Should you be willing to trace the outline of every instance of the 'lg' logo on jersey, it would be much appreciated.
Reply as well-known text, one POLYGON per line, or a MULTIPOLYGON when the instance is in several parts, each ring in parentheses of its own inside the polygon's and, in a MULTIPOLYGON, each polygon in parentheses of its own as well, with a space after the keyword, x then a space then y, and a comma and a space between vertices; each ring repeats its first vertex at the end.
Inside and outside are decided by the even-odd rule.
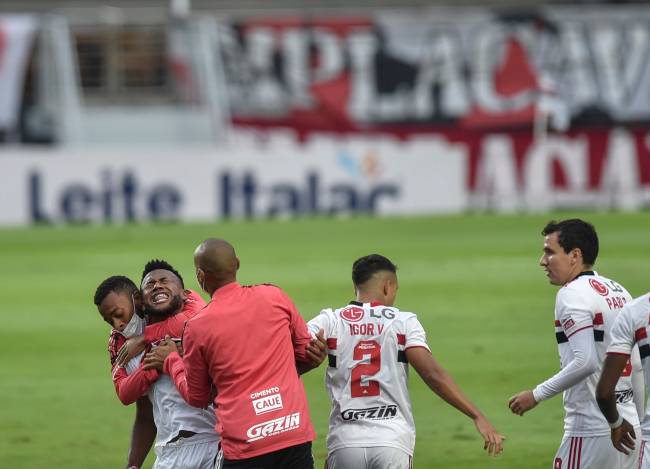
POLYGON ((350 322, 358 322, 363 319, 365 313, 364 309, 359 307, 353 306, 349 306, 341 311, 340 314, 343 319, 350 322))
POLYGON ((590 279, 589 282, 591 286, 599 295, 604 296, 608 296, 609 292, 608 288, 600 282, 594 279, 590 279))

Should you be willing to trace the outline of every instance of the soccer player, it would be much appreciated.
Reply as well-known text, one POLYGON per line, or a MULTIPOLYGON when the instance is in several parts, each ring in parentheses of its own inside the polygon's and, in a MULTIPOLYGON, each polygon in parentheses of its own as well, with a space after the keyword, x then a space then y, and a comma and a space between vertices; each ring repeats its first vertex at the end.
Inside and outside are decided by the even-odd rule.
MULTIPOLYGON (((106 279, 97 287, 94 297, 94 302, 104 320, 112 327, 108 347, 112 370, 115 371, 116 364, 119 347, 124 342, 126 338, 138 333, 142 333, 144 320, 135 313, 141 307, 139 290, 132 280, 124 276, 113 276, 106 279)), ((136 411, 127 461, 127 468, 139 468, 143 463, 156 437, 156 429, 151 402, 147 396, 142 396, 136 399, 136 411)), ((142 356, 130 360, 126 366, 128 373, 133 373, 139 366, 142 356)), ((118 397, 120 397, 120 392, 114 380, 118 397)), ((156 380, 158 375, 153 375, 156 380)))
MULTIPOLYGON (((544 237, 543 252, 539 263, 544 269, 551 284, 561 287, 556 295, 555 314, 555 327, 560 357, 560 371, 531 390, 524 390, 510 399, 509 406, 513 414, 522 415, 540 402, 563 392, 565 413, 564 437, 554 459, 554 469, 606 469, 633 468, 636 461, 634 455, 626 456, 614 450, 609 440, 610 426, 598 408, 595 392, 606 350, 611 340, 611 328, 617 313, 632 297, 620 284, 597 273, 593 269, 599 250, 598 238, 593 225, 579 219, 570 219, 559 222, 550 221, 542 231, 544 237)), ((635 399, 643 399, 639 356, 636 350, 616 385, 619 412, 635 427, 640 426, 635 399)))
MULTIPOLYGON (((614 447, 622 453, 627 454, 635 448, 636 432, 633 424, 617 409, 618 394, 616 390, 618 379, 626 368, 629 358, 638 344, 645 377, 645 388, 650 391, 650 343, 648 339, 648 330, 650 323, 650 292, 625 305, 618 314, 611 331, 611 339, 596 392, 597 401, 600 408, 611 428, 611 440, 614 447)), ((642 439, 639 452, 638 469, 650 469, 650 456, 646 450, 650 442, 650 411, 646 411, 641 427, 642 439)))
MULTIPOLYGON (((155 450, 157 456, 154 469, 173 468, 212 468, 217 451, 219 438, 214 429, 216 422, 212 409, 197 409, 188 405, 178 392, 174 384, 168 376, 163 375, 159 376, 156 370, 144 370, 141 363, 128 375, 123 368, 116 366, 113 375, 118 394, 124 403, 137 399, 146 393, 152 403, 152 411, 157 430, 155 450)), ((182 332, 182 323, 177 316, 193 317, 204 303, 197 294, 192 294, 193 298, 188 299, 179 273, 164 261, 153 260, 145 266, 142 282, 142 304, 147 318, 152 323, 144 333, 149 336, 157 334, 178 337, 182 332)), ((100 310, 114 316, 118 310, 111 295, 107 295, 100 303, 100 310)), ((116 323, 122 330, 126 329, 120 323, 116 323)), ((129 312, 127 307, 121 315, 129 312)), ((132 308, 130 314, 134 317, 132 308)), ((133 367, 130 361, 128 367, 133 367)), ((113 352, 118 349, 115 345, 113 352)))
POLYGON ((412 459, 415 442, 415 429, 408 389, 408 365, 413 366, 426 384, 445 401, 470 417, 484 440, 484 447, 492 454, 501 453, 503 438, 474 405, 467 399, 448 373, 434 359, 426 342, 426 333, 414 313, 401 311, 393 305, 397 294, 398 284, 395 265, 384 256, 374 254, 357 259, 352 266, 352 277, 357 300, 341 308, 324 310, 307 324, 312 332, 324 330, 330 355, 326 378, 326 383, 331 402, 331 409, 327 442, 328 450, 327 469, 407 469, 412 468, 412 459))
POLYGON ((188 403, 202 408, 214 400, 222 442, 222 450, 218 458, 223 468, 313 469, 311 442, 315 436, 310 419, 306 395, 295 364, 308 361, 307 350, 312 338, 306 325, 289 297, 278 287, 271 285, 241 286, 235 278, 240 264, 233 247, 225 240, 207 239, 195 250, 194 259, 198 283, 213 299, 202 312, 187 322, 183 336, 184 356, 171 351, 164 361, 164 371, 177 379, 181 377, 185 382, 176 384, 180 387, 185 386, 188 403), (213 386, 218 392, 213 398, 213 386))

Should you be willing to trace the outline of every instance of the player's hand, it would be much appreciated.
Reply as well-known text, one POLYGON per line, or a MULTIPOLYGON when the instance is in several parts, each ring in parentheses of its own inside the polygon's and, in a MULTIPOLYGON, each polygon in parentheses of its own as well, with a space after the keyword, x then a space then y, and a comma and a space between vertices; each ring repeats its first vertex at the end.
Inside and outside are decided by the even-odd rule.
POLYGON ((629 450, 634 450, 635 446, 635 440, 636 436, 632 425, 628 421, 624 419, 620 426, 611 430, 611 438, 613 446, 619 451, 625 454, 629 454, 629 450))
POLYGON ((318 333, 314 339, 312 339, 306 350, 306 355, 309 361, 313 368, 318 367, 324 361, 327 356, 327 345, 326 340, 324 336, 324 330, 320 329, 318 333))
POLYGON ((512 412, 518 415, 523 416, 524 413, 538 405, 531 390, 525 390, 511 397, 509 401, 509 407, 512 412))
POLYGON ((165 359, 170 353, 174 352, 178 353, 177 347, 174 341, 171 340, 169 336, 166 336, 165 340, 163 341, 149 353, 145 356, 144 363, 144 369, 156 369, 162 373, 165 359))
POLYGON ((503 451, 503 442, 506 438, 499 433, 485 417, 479 416, 474 421, 476 428, 483 438, 484 440, 484 449, 487 450, 488 454, 495 456, 499 454, 503 451))
POLYGON ((146 345, 144 335, 139 335, 128 339, 118 352, 117 361, 117 366, 124 366, 133 358, 145 350, 146 345))

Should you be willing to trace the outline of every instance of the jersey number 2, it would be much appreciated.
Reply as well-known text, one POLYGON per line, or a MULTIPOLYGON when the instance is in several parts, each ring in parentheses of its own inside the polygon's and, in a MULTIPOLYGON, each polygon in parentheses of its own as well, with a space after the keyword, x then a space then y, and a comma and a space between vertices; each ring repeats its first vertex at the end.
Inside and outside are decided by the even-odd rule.
POLYGON ((368 380, 366 385, 361 384, 362 377, 367 377, 372 376, 379 372, 381 365, 381 347, 379 343, 373 340, 363 340, 358 342, 354 348, 353 355, 353 360, 363 360, 369 355, 371 360, 367 363, 360 363, 353 368, 351 374, 351 398, 362 397, 378 396, 380 393, 379 381, 368 380))

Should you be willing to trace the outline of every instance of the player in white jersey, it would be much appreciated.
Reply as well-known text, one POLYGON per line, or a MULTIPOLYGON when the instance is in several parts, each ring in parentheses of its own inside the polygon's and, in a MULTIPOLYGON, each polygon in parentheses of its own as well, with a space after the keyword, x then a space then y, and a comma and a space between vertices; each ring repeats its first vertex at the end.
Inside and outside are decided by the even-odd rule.
POLYGON ((415 429, 408 389, 408 364, 412 365, 430 388, 447 402, 471 418, 484 440, 484 447, 493 455, 501 452, 503 438, 483 415, 464 395, 452 379, 434 359, 426 342, 425 332, 414 313, 402 311, 393 306, 398 286, 395 266, 385 257, 375 254, 359 258, 354 264, 352 274, 357 300, 339 309, 325 309, 307 324, 314 335, 323 329, 327 342, 329 361, 326 377, 326 384, 331 402, 331 410, 327 442, 328 450, 327 469, 411 469, 415 438, 415 429))
MULTIPOLYGON (((564 436, 553 463, 553 469, 615 469, 636 467, 634 455, 624 455, 615 451, 609 440, 610 426, 597 407, 595 391, 605 353, 611 339, 611 328, 618 312, 631 298, 628 292, 617 283, 592 271, 598 252, 598 237, 592 225, 579 219, 570 219, 558 223, 550 221, 541 233, 545 236, 540 265, 545 269, 551 284, 561 286, 556 296, 555 315, 555 332, 559 350, 561 371, 540 384, 533 390, 522 391, 510 399, 509 406, 513 413, 522 415, 539 403, 562 392, 565 412, 564 436)), ((635 398, 642 399, 642 381, 639 356, 637 350, 616 385, 619 411, 635 426, 640 426, 635 398)))
MULTIPOLYGON (((212 469, 218 448, 219 437, 215 432, 216 419, 212 409, 199 409, 189 406, 180 394, 171 378, 166 375, 161 375, 152 383, 148 379, 137 377, 142 384, 135 387, 146 393, 150 401, 156 429, 154 449, 157 457, 153 469, 212 469)), ((154 260, 146 264, 143 274, 141 300, 144 312, 150 319, 164 321, 179 313, 184 308, 181 294, 183 290, 182 278, 170 265, 163 261, 154 260)), ((144 333, 144 320, 134 313, 135 303, 131 301, 134 292, 129 291, 121 307, 129 317, 126 326, 120 333, 126 338, 144 333)), ((95 301, 104 317, 116 309, 115 303, 124 292, 113 290, 109 278, 99 286, 95 301), (112 291, 118 295, 107 296, 112 291)), ((129 376, 139 373, 144 374, 141 363, 142 353, 125 366, 126 372, 129 376)), ((114 373, 124 373, 115 368, 114 373)))
MULTIPOLYGON (((611 333, 611 339, 596 393, 598 403, 611 428, 611 440, 615 448, 625 454, 636 447, 635 442, 637 435, 633 424, 620 410, 617 405, 618 396, 616 390, 617 380, 627 365, 629 358, 638 344, 645 377, 645 387, 650 393, 650 342, 648 338, 650 323, 650 292, 625 305, 614 322, 611 333)), ((650 469, 650 412, 645 411, 641 427, 642 440, 640 446, 637 468, 642 469, 650 469)))

